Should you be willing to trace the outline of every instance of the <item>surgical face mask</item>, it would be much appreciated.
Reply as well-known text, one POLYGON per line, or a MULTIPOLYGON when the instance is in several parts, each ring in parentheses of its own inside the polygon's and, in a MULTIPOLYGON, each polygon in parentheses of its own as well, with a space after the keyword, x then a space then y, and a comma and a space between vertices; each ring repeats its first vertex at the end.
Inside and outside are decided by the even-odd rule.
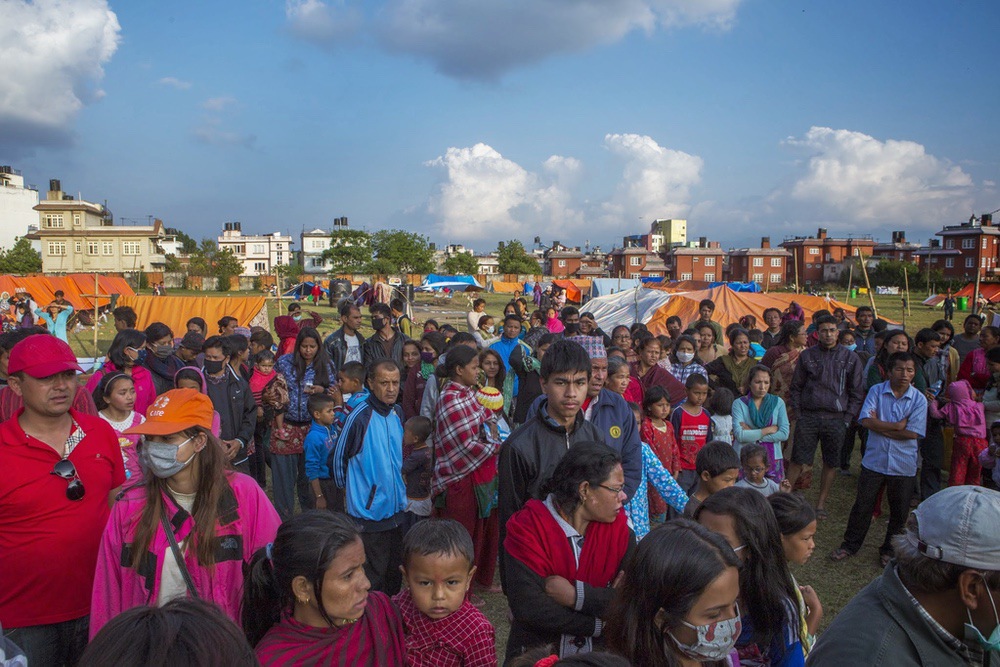
POLYGON ((156 345, 154 349, 154 354, 157 358, 164 359, 170 356, 174 351, 173 345, 156 345))
POLYGON ((219 373, 223 370, 226 361, 218 360, 210 360, 206 359, 204 362, 204 368, 205 372, 211 375, 215 375, 219 373))
POLYGON ((495 325, 491 325, 485 328, 487 333, 492 334, 495 332, 495 325))
POLYGON ((295 321, 299 321, 303 318, 303 314, 299 312, 297 312, 292 316, 295 321))
POLYGON ((857 347, 857 346, 856 342, 852 344, 843 346, 847 349, 851 351, 855 351, 857 347))
POLYGON ((172 477, 185 468, 194 458, 196 454, 192 454, 184 463, 177 461, 177 454, 180 447, 193 439, 189 438, 178 445, 157 441, 145 440, 140 449, 140 462, 143 468, 158 478, 165 479, 172 477))
POLYGON ((987 589, 994 612, 995 619, 997 623, 990 635, 989 639, 985 638, 977 627, 972 622, 971 612, 967 609, 967 613, 969 618, 969 622, 965 624, 966 632, 966 636, 970 637, 978 643, 985 651, 992 652, 1000 652, 1000 620, 994 600, 984 577, 983 579, 987 589))
POLYGON ((686 364, 692 362, 695 356, 693 352, 688 352, 678 352, 676 356, 681 363, 686 364))
POLYGON ((697 640, 695 644, 689 645, 681 643, 672 633, 667 632, 680 651, 689 658, 700 661, 720 661, 727 658, 741 633, 742 628, 738 605, 735 617, 701 626, 694 626, 682 620, 683 625, 696 631, 697 635, 697 640))
POLYGON ((433 363, 435 356, 433 352, 422 351, 420 354, 421 361, 424 363, 433 363))

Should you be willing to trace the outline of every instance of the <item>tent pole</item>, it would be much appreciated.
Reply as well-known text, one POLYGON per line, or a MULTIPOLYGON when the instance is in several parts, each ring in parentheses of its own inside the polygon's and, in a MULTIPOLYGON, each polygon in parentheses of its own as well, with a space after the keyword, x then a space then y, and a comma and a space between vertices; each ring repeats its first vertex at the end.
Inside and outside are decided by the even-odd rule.
POLYGON ((906 300, 906 314, 907 316, 911 315, 910 304, 910 292, 908 284, 908 272, 905 264, 903 265, 904 271, 904 281, 906 300))
POLYGON ((849 279, 844 301, 849 304, 850 295, 852 286, 853 278, 853 269, 854 263, 852 260, 849 266, 849 279))
POLYGON ((870 304, 876 319, 878 316, 877 308, 874 301, 874 296, 871 287, 864 256, 860 248, 858 250, 862 271, 865 279, 865 283, 868 294, 870 304))
POLYGON ((798 294, 799 292, 799 277, 798 258, 798 254, 796 251, 793 255, 794 272, 795 280, 795 293, 798 294))

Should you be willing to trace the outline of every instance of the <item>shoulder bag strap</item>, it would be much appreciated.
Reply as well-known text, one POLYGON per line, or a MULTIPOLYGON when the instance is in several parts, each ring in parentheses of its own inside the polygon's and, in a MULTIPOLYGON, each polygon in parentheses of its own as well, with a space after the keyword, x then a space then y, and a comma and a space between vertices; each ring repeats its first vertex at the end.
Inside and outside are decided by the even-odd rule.
POLYGON ((186 566, 184 558, 176 539, 173 528, 167 518, 165 507, 161 505, 160 521, 165 531, 170 547, 178 566, 180 572, 189 593, 194 599, 200 599, 197 590, 186 566))

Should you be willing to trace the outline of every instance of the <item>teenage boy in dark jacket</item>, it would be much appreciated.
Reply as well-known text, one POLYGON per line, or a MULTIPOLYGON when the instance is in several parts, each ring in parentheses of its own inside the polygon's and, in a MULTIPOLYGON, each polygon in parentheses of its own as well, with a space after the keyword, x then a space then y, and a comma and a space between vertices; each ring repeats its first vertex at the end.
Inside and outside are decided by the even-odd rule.
POLYGON ((248 383, 229 366, 230 356, 225 353, 229 346, 222 336, 214 336, 206 340, 204 347, 204 372, 207 383, 207 393, 220 416, 221 428, 220 438, 228 459, 237 471, 249 474, 249 457, 248 448, 252 443, 256 422, 256 404, 248 383))

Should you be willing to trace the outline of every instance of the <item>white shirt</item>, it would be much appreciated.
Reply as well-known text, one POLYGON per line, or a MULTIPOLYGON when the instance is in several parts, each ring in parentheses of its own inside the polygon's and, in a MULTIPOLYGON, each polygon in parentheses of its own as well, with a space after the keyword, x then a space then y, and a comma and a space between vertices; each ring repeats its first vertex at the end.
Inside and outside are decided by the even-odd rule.
MULTIPOLYGON (((160 587, 157 598, 157 606, 162 606, 174 599, 187 597, 187 588, 172 549, 168 547, 164 556, 161 571, 160 587)), ((173 496, 179 505, 190 514, 194 505, 196 494, 183 494, 172 492, 173 496)), ((187 538, 179 546, 182 554, 186 556, 187 544, 187 538)))
POLYGON ((347 346, 347 353, 345 359, 345 363, 355 361, 362 363, 362 354, 360 345, 357 336, 349 336, 345 334, 344 339, 347 346))

